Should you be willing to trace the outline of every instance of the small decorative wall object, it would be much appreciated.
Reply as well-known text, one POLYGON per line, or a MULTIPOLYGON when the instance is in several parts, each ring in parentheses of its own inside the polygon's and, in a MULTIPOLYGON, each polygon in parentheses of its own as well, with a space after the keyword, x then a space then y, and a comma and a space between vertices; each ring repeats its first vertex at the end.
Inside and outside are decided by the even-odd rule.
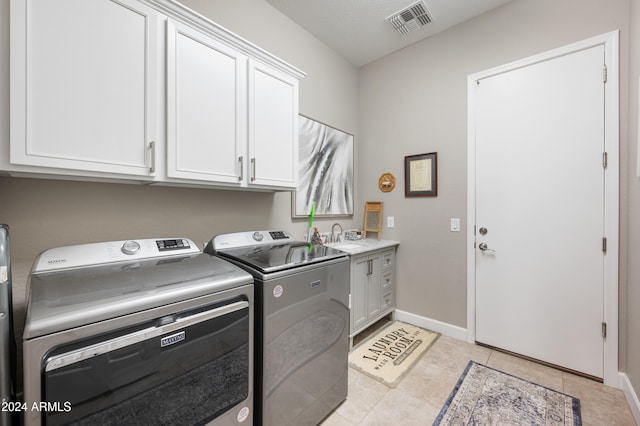
POLYGON ((405 197, 430 196, 437 196, 437 152, 422 154, 409 156, 405 156, 405 197))
POLYGON ((382 219, 382 202, 366 202, 365 206, 364 225, 364 237, 366 240, 367 232, 377 232, 378 241, 381 237, 382 219))
POLYGON ((389 173, 383 173, 380 177, 378 181, 378 183, 379 189, 383 192, 390 192, 395 188, 395 184, 396 180, 393 174, 389 173))
POLYGON ((299 186, 292 196, 292 217, 296 218, 307 217, 312 205, 315 205, 315 217, 341 217, 353 215, 353 135, 341 131, 319 122, 303 116, 299 116, 299 186))

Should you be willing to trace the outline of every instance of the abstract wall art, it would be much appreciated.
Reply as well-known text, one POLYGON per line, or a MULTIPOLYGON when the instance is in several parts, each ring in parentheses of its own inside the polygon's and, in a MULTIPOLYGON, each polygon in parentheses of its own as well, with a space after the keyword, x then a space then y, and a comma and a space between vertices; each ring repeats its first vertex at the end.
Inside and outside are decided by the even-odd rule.
POLYGON ((315 205, 315 217, 337 217, 353 215, 353 135, 344 132, 304 116, 299 116, 299 182, 297 190, 292 194, 292 217, 308 217, 312 206, 315 205))

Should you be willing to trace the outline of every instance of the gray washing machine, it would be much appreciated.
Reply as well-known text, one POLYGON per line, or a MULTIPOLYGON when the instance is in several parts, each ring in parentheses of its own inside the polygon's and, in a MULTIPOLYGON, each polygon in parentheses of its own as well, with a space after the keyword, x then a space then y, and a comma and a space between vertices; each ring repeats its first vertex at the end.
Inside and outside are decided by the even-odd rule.
POLYGON ((331 247, 297 241, 288 232, 271 230, 218 235, 211 240, 204 250, 230 261, 252 274, 255 282, 256 308, 255 339, 256 343, 255 366, 256 370, 254 423, 269 426, 316 426, 347 398, 348 386, 350 262, 347 254, 331 247))
POLYGON ((180 237, 129 241, 119 241, 55 248, 43 252, 35 261, 27 286, 27 313, 23 338, 24 366, 24 421, 26 425, 84 424, 89 425, 189 425, 204 424, 227 425, 252 424, 253 398, 253 277, 230 263, 200 251, 192 241, 180 237))

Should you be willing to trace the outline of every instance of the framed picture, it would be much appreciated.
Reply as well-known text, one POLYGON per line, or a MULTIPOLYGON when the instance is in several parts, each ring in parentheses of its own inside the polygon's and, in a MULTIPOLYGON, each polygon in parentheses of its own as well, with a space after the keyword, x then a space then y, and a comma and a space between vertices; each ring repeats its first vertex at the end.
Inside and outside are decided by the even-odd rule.
POLYGON ((353 194, 354 190, 353 167, 353 135, 344 132, 304 116, 299 116, 299 182, 297 190, 292 194, 292 218, 308 217, 313 204, 315 207, 315 217, 341 217, 353 215, 353 194))
POLYGON ((426 196, 437 196, 437 152, 409 156, 405 156, 405 197, 426 196))

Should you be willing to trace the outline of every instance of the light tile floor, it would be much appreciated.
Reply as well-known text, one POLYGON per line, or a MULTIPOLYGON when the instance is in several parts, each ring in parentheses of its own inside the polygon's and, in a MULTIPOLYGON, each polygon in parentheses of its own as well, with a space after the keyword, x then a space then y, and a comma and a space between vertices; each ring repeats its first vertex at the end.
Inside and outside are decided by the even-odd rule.
POLYGON ((583 426, 631 426, 636 424, 622 391, 584 378, 483 347, 441 335, 427 352, 405 376, 396 388, 392 389, 350 368, 349 373, 349 388, 347 400, 340 406, 323 422, 322 426, 388 425, 397 426, 431 425, 457 382, 470 359, 499 370, 579 398, 581 404, 582 422, 583 426))

